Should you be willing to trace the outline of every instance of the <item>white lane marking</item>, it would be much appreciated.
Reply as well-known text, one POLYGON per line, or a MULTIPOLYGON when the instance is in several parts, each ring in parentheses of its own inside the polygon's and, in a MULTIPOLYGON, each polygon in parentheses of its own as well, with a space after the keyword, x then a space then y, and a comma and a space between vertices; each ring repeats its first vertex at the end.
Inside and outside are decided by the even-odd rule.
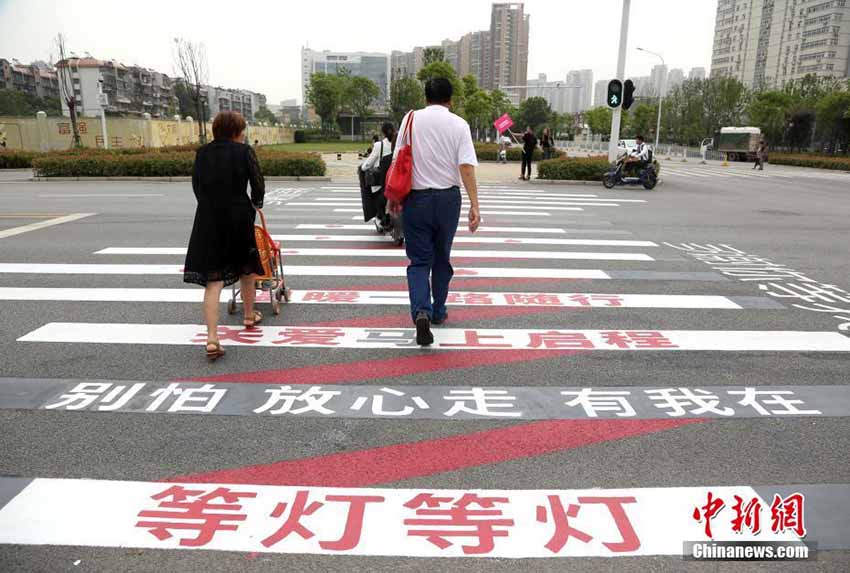
MULTIPOLYGON (((514 246, 519 245, 595 246, 600 247, 658 247, 653 241, 602 239, 560 239, 524 237, 518 238, 484 237, 463 235, 454 237, 454 244, 493 244, 514 246)), ((273 240, 281 241, 285 249, 287 243, 302 242, 323 242, 328 243, 341 242, 388 243, 387 239, 383 236, 373 235, 300 235, 272 234, 273 240)), ((185 254, 185 248, 177 247, 109 247, 95 252, 94 254, 122 255, 167 254, 172 255, 185 254)), ((380 252, 380 249, 372 249, 371 252, 380 252)))
MULTIPOLYGON (((509 306, 567 308, 656 308, 741 310, 741 306, 724 296, 714 295, 618 294, 586 293, 518 292, 452 291, 446 303, 451 306, 509 306)), ((194 303, 203 301, 204 290, 196 288, 63 288, 41 287, 0 287, 0 300, 13 301, 115 302, 141 302, 194 303)), ((290 304, 388 305, 409 306, 409 294, 405 291, 366 291, 354 288, 347 290, 292 290, 290 304)), ((258 301, 265 303, 268 299, 267 291, 257 292, 258 301)), ((227 290, 221 293, 221 302, 227 302, 232 294, 227 290)))
MULTIPOLYGON (((482 237, 474 236, 456 236, 453 244, 476 244, 537 245, 586 246, 609 247, 656 247, 659 245, 653 241, 639 240, 593 239, 568 239, 554 238, 520 237, 503 238, 499 237, 482 237)), ((387 238, 376 235, 316 235, 278 234, 274 233, 272 238, 285 244, 289 242, 314 242, 318 241, 331 242, 374 242, 387 243, 387 238)))
MULTIPOLYGON (((583 201, 543 200, 525 199, 521 200, 480 198, 481 204, 500 208, 502 204, 506 204, 513 208, 545 208, 561 206, 577 206, 620 207, 619 202, 601 202, 604 200, 583 201), (529 205, 532 207, 519 207, 519 205, 529 205)), ((641 200, 632 200, 629 202, 645 202, 641 200)), ((464 204, 468 203, 465 200, 464 204)))
MULTIPOLYGON (((533 227, 488 227, 480 228, 479 232, 523 233, 552 234, 566 234, 565 230, 561 228, 533 227)), ((374 229, 374 224, 351 224, 299 224, 294 228, 302 230, 359 230, 374 229)), ((459 228, 457 232, 469 232, 459 228)))
MULTIPOLYGON (((397 556, 428 558, 513 558, 628 557, 658 555, 681 555, 685 541, 708 541, 703 524, 689 515, 711 495, 730 505, 736 497, 757 501, 764 509, 771 504, 748 485, 611 489, 465 490, 253 485, 249 484, 156 482, 37 478, 29 483, 0 510, 0 544, 232 551, 260 553, 397 556), (311 509, 305 523, 310 535, 281 535, 284 517, 273 517, 280 503, 292 504, 302 496, 311 509), (475 521, 463 514, 461 523, 485 524, 462 527, 448 521, 459 505, 471 501, 472 506, 490 508, 475 521), (569 524, 588 538, 584 540, 560 534, 564 504, 575 505, 577 515, 569 524), (51 515, 49 526, 44 525, 44 515, 51 515), (353 524, 349 534, 346 519, 353 524)), ((767 526, 756 537, 745 527, 742 533, 734 533, 728 519, 716 519, 712 527, 715 541, 799 541, 791 531, 775 533, 767 526)), ((210 389, 182 405, 202 409, 214 394, 210 389)), ((510 404, 501 403, 501 414, 510 413, 510 404)), ((173 397, 167 404, 179 404, 173 397)))
MULTIPOLYGON (((650 256, 640 253, 586 252, 551 251, 473 250, 453 249, 452 254, 453 258, 473 257, 477 258, 567 260, 591 260, 636 261, 650 262, 655 260, 650 256)), ((298 256, 332 257, 407 258, 406 252, 402 249, 392 248, 380 249, 320 248, 282 248, 283 257, 298 256)), ((179 247, 126 247, 105 248, 94 253, 104 255, 185 255, 187 248, 179 247)))
MULTIPOLYGON (((126 275, 175 275, 183 273, 183 265, 153 264, 59 264, 37 263, 0 263, 0 273, 21 274, 126 275)), ((568 279, 611 279, 604 270, 590 269, 516 268, 497 268, 485 267, 479 268, 455 267, 455 278, 545 278, 568 279)), ((345 266, 285 265, 283 273, 287 276, 327 276, 402 277, 406 276, 406 268, 402 266, 345 266)))
POLYGON ((43 198, 112 198, 161 197, 165 194, 134 193, 126 193, 122 194, 118 193, 54 193, 50 194, 39 194, 38 197, 43 198))
MULTIPOLYGON (((741 351, 850 352, 850 339, 838 332, 701 330, 636 330, 611 328, 603 330, 537 329, 481 329, 442 328, 434 330, 434 349, 521 349, 560 350, 564 349, 622 351, 741 351)), ((419 351, 419 347, 408 341, 414 329, 334 327, 260 326, 250 330, 246 337, 244 328, 221 328, 225 332, 234 331, 234 337, 222 336, 222 344, 235 346, 313 348, 380 348, 419 351), (385 336, 374 336, 377 331, 385 336)), ((17 339, 22 342, 189 345, 198 343, 200 334, 205 336, 205 326, 189 324, 93 323, 73 322, 52 322, 17 339)))
POLYGON ((0 230, 0 239, 14 236, 29 232, 47 228, 53 226, 75 221, 95 215, 95 213, 77 213, 59 217, 22 226, 10 228, 4 230, 0 230))

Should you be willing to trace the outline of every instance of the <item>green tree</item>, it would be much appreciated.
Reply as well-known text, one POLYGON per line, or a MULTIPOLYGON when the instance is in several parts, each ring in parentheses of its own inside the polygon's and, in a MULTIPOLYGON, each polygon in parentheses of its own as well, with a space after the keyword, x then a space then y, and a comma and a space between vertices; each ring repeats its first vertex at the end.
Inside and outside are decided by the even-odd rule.
POLYGON ((480 138, 480 134, 482 129, 486 130, 491 127, 493 108, 490 94, 482 90, 478 90, 465 99, 465 110, 467 119, 474 131, 476 138, 480 138))
POLYGON ((41 98, 16 91, 10 90, 0 90, 0 116, 31 116, 35 114, 39 111, 44 111, 51 116, 58 116, 62 114, 61 109, 61 101, 57 98, 41 98))
POLYGON ((643 135, 648 138, 654 135, 657 118, 657 105, 645 103, 640 103, 630 111, 629 130, 629 134, 633 136, 639 135, 643 135))
POLYGON ((591 133, 606 136, 610 135, 613 114, 611 108, 604 106, 600 106, 585 112, 585 121, 590 129, 591 133))
POLYGON ((750 123, 760 128, 768 143, 772 145, 779 145, 785 142, 787 127, 790 120, 791 108, 794 102, 792 96, 785 92, 779 91, 766 91, 754 94, 747 110, 750 123))
POLYGON ((477 80, 475 76, 471 74, 467 74, 461 78, 464 88, 464 94, 466 98, 470 96, 479 90, 477 80))
POLYGON ((573 117, 573 115, 568 113, 559 113, 553 111, 550 118, 550 130, 553 136, 559 138, 566 138, 571 139, 575 133, 575 127, 573 117))
POLYGON ((426 47, 423 52, 423 66, 426 66, 432 63, 437 62, 443 62, 445 58, 444 50, 440 47, 426 47))
POLYGON ((257 122, 265 122, 271 125, 277 125, 278 121, 274 114, 265 106, 261 106, 254 114, 254 120, 257 122))
POLYGON ((514 108, 506 93, 498 89, 495 89, 490 92, 490 97, 492 106, 492 110, 494 119, 499 117, 506 113, 512 112, 514 108))
POLYGON ((519 122, 522 129, 529 126, 536 132, 540 130, 550 122, 552 111, 546 99, 541 97, 529 97, 520 104, 519 111, 519 122))
POLYGON ((335 130, 336 126, 336 121, 343 103, 346 80, 345 76, 333 75, 321 73, 315 73, 311 76, 311 80, 307 95, 307 101, 321 118, 323 129, 335 130))
POLYGON ((371 114, 371 105, 377 100, 380 95, 380 89, 373 81, 365 77, 357 76, 348 78, 345 86, 344 97, 345 103, 349 106, 353 114, 360 119, 361 135, 362 136, 364 120, 371 114))
POLYGON ((850 115, 848 111, 850 107, 850 92, 842 91, 828 94, 821 98, 816 106, 817 134, 833 153, 838 148, 846 153, 850 139, 850 115))
POLYGON ((422 108, 425 104, 424 91, 421 83, 412 78, 401 78, 392 82, 390 93, 390 102, 391 114, 396 126, 399 126, 404 116, 408 111, 422 108))

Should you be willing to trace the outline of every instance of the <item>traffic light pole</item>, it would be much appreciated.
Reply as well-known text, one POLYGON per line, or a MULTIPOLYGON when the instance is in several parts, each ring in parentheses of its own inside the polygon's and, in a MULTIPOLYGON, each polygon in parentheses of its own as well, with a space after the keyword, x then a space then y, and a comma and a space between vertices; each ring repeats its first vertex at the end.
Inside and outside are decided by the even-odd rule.
MULTIPOLYGON (((617 70, 616 78, 622 82, 624 80, 625 72, 626 46, 627 42, 630 7, 631 0, 623 0, 623 6, 621 24, 617 70)), ((621 105, 614 108, 612 120, 608 157, 611 162, 615 161, 617 157, 617 146, 619 139, 622 111, 621 105)))

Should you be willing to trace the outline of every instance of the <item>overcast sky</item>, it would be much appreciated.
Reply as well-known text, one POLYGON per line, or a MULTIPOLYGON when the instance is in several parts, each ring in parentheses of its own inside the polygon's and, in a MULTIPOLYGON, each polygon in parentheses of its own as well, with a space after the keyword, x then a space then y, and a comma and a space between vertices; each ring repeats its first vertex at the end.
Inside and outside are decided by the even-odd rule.
MULTIPOLYGON (((465 32, 489 29, 491 0, 289 0, 277 1, 245 0, 146 0, 138 3, 125 0, 0 0, 0 58, 21 60, 48 59, 55 50, 51 39, 59 32, 65 34, 69 48, 78 53, 148 67, 173 76, 172 38, 179 36, 206 44, 211 83, 231 88, 241 88, 266 93, 270 104, 285 98, 300 98, 300 48, 305 45, 317 50, 390 52, 461 37, 465 32)), ((615 74, 622 0, 526 0, 525 9, 531 16, 529 78, 545 72, 550 80, 564 79, 569 70, 591 68, 597 81, 615 74)), ((628 76, 647 75, 659 59, 634 49, 639 46, 661 53, 670 68, 710 67, 716 0, 632 0, 626 71, 628 76)))

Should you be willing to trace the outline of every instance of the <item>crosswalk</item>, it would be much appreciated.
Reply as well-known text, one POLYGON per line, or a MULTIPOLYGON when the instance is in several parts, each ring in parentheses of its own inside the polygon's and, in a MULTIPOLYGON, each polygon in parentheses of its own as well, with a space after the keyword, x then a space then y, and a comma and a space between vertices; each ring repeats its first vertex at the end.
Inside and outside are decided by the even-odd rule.
POLYGON ((721 179, 732 181, 770 181, 783 182, 804 181, 825 181, 846 182, 850 181, 850 177, 847 173, 831 171, 799 169, 789 169, 782 166, 767 166, 763 171, 737 164, 730 165, 725 167, 718 164, 703 165, 698 163, 686 163, 668 162, 661 163, 661 177, 668 178, 696 181, 694 182, 721 179))
MULTIPOLYGON (((632 233, 630 229, 603 228, 596 217, 610 209, 642 209, 650 201, 546 189, 487 186, 480 191, 484 214, 490 209, 519 214, 517 221, 501 222, 474 235, 464 231, 462 219, 453 252, 456 280, 463 281, 463 288, 450 294, 449 305, 461 307, 540 307, 554 310, 543 329, 511 329, 509 324, 499 333, 478 329, 449 328, 438 330, 435 349, 476 347, 468 341, 501 338, 504 342, 480 345, 485 348, 566 348, 604 350, 632 349, 637 350, 679 349, 741 351, 846 351, 847 339, 835 333, 800 330, 727 330, 710 328, 711 320, 700 320, 692 330, 662 328, 667 320, 656 312, 694 309, 705 313, 730 311, 769 312, 775 318, 782 305, 753 293, 743 297, 722 274, 700 268, 654 238, 611 238, 609 233, 632 233), (601 333, 618 331, 617 316, 640 309, 654 313, 644 318, 645 332, 632 332, 632 342, 610 344, 601 333), (562 330, 571 323, 560 310, 588 308, 607 316, 602 329, 562 330), (530 226, 525 221, 536 213, 551 218, 544 226, 530 226), (580 215, 562 213, 565 201, 582 205, 580 215), (515 289, 506 289, 505 280, 518 282, 515 289), (579 289, 572 281, 587 281, 579 289)), ((386 238, 369 231, 370 223, 349 223, 347 213, 359 211, 359 190, 352 186, 335 185, 309 190, 287 189, 272 210, 279 217, 271 223, 272 236, 282 244, 286 275, 294 291, 291 309, 283 311, 286 324, 299 328, 305 340, 294 339, 294 347, 410 350, 409 332, 361 332, 355 322, 328 338, 314 331, 301 305, 404 306, 405 253, 386 238), (399 281, 391 290, 363 283, 381 278, 399 281), (313 218, 330 210, 337 220, 329 222, 313 218), (307 280, 309 288, 299 289, 298 280, 307 280)), ((103 244, 99 249, 79 254, 85 262, 0 262, 0 274, 49 277, 68 276, 61 288, 40 288, 36 285, 0 288, 0 301, 54 300, 69 304, 97 301, 108 303, 133 302, 197 303, 200 290, 173 287, 182 270, 185 246, 157 242, 155 237, 129 237, 120 244, 103 244), (119 277, 146 276, 156 283, 148 287, 87 287, 89 278, 119 277)), ((16 336, 19 344, 158 344, 168 346, 193 344, 200 327, 195 324, 159 324, 50 322, 16 336)), ((223 341, 255 347, 270 346, 284 350, 289 343, 279 341, 280 327, 269 326, 246 337, 223 341)))

